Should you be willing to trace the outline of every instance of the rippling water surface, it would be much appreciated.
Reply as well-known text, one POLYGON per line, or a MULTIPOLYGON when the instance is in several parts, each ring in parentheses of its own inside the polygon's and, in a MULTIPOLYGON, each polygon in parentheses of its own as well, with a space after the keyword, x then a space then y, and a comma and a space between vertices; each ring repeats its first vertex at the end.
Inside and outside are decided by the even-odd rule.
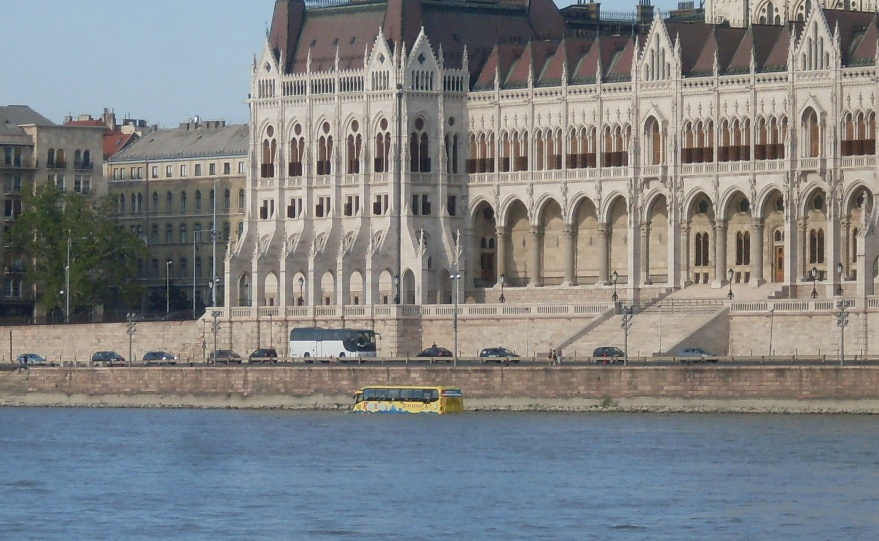
POLYGON ((870 540, 879 538, 879 418, 868 416, 824 416, 472 413, 454 416, 376 416, 326 412, 199 410, 44 409, 0 408, 0 539, 79 539, 502 540, 870 540))

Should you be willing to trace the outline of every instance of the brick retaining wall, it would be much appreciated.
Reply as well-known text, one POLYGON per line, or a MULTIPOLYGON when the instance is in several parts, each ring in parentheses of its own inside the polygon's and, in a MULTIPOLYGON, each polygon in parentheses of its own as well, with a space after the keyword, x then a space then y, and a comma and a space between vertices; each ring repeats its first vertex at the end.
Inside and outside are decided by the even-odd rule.
POLYGON ((408 385, 441 384, 461 386, 470 404, 501 404, 524 400, 533 409, 541 409, 541 404, 589 400, 607 405, 617 401, 645 399, 658 403, 663 400, 696 400, 802 402, 818 401, 866 403, 879 404, 879 366, 736 367, 730 366, 668 367, 500 367, 360 366, 335 366, 282 367, 68 368, 37 368, 22 372, 7 370, 0 372, 0 404, 83 405, 162 405, 161 399, 173 398, 173 404, 181 406, 258 407, 289 407, 298 402, 300 406, 319 403, 332 407, 348 407, 352 391, 363 386, 382 384, 408 385))

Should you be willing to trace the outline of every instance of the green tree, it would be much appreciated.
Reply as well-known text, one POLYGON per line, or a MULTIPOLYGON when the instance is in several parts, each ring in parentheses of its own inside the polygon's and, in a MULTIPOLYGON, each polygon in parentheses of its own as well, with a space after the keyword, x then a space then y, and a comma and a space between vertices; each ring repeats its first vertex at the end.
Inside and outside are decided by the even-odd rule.
POLYGON ((123 303, 129 305, 136 303, 141 296, 142 288, 135 279, 137 274, 137 260, 144 257, 145 247, 141 239, 119 225, 116 211, 117 201, 109 196, 95 200, 76 193, 66 193, 49 184, 42 184, 23 197, 23 214, 16 219, 9 232, 12 251, 22 256, 27 265, 26 280, 36 286, 36 301, 47 313, 56 310, 64 311, 67 299, 65 269, 69 261, 70 308, 72 313, 78 307, 123 303))

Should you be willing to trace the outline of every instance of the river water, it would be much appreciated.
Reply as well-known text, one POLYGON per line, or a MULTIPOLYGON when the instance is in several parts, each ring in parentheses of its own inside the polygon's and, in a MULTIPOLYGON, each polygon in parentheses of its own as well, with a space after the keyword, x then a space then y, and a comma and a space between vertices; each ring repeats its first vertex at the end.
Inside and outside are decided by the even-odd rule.
POLYGON ((879 416, 855 416, 658 414, 470 413, 442 416, 376 416, 329 412, 198 410, 0 408, 0 540, 122 539, 265 540, 787 540, 873 540, 879 536, 879 416))

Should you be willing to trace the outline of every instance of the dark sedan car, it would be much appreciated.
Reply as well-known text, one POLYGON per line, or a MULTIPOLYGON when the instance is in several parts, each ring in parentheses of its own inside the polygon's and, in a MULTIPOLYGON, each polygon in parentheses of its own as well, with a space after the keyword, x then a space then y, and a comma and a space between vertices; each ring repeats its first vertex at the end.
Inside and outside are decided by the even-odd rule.
POLYGON ((442 347, 433 346, 423 350, 417 354, 417 357, 426 358, 436 358, 438 357, 449 358, 453 357, 453 353, 449 350, 442 347))
POLYGON ((274 363, 278 361, 278 355, 276 350, 272 348, 260 348, 251 353, 248 358, 248 363, 260 363, 264 362, 269 363, 274 363))
POLYGON ((125 358, 119 354, 113 351, 98 351, 93 354, 91 360, 92 366, 104 366, 109 367, 120 366, 126 366, 127 362, 125 358))
POLYGON ((602 346, 594 349, 592 356, 594 362, 598 363, 602 362, 606 363, 615 363, 620 359, 625 358, 625 353, 620 348, 611 346, 602 346))
POLYGON ((509 362, 518 363, 520 359, 520 356, 514 352, 502 347, 492 347, 490 348, 485 348, 480 351, 479 357, 482 358, 484 363, 487 363, 493 360, 498 363, 509 362))
POLYGON ((232 350, 225 349, 221 349, 211 353, 208 358, 208 361, 215 364, 242 364, 242 357, 232 350))
POLYGON ((147 364, 160 364, 158 365, 166 364, 173 365, 177 363, 177 358, 175 355, 162 351, 148 351, 143 356, 143 361, 147 364))

